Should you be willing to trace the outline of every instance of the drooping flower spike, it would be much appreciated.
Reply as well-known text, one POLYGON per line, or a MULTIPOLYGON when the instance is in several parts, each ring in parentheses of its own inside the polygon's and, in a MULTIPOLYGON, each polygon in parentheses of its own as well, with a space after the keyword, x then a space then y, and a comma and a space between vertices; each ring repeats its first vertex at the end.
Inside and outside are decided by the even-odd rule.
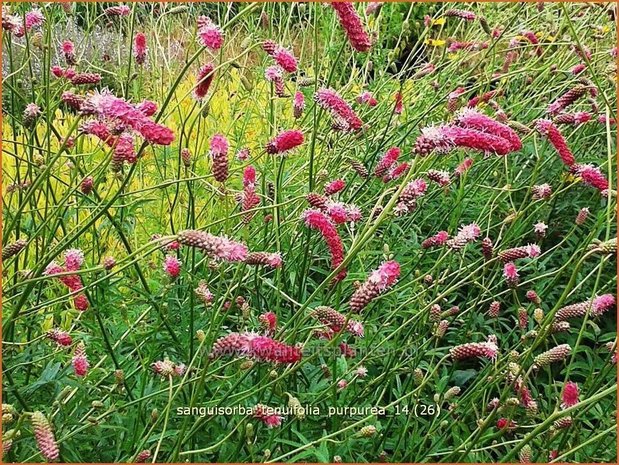
POLYGON ((338 128, 344 131, 357 131, 361 129, 363 125, 363 123, 350 106, 335 90, 328 88, 319 88, 314 97, 315 100, 320 107, 330 112, 332 115, 338 128))
MULTIPOLYGON (((320 232, 330 251, 331 257, 331 268, 335 269, 341 265, 344 260, 344 250, 342 241, 332 220, 320 210, 310 209, 303 213, 302 217, 308 227, 320 232)), ((347 275, 346 270, 341 270, 334 279, 336 282, 341 280, 347 275)))

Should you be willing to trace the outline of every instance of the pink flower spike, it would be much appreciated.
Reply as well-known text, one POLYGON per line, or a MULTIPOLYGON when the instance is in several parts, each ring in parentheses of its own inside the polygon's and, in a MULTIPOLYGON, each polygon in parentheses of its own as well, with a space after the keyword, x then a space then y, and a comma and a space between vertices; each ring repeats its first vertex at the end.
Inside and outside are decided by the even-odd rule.
POLYGON ((359 16, 355 10, 353 2, 331 2, 331 5, 336 12, 337 13, 340 24, 345 31, 351 45, 354 49, 360 52, 367 52, 371 47, 371 42, 369 36, 365 31, 363 25, 359 16))
POLYGON ((133 51, 135 59, 137 64, 142 65, 146 62, 147 55, 148 51, 146 39, 146 35, 142 32, 138 32, 134 38, 134 47, 133 51))
POLYGON ((363 123, 350 106, 335 90, 328 88, 319 88, 314 97, 318 105, 322 108, 329 111, 334 119, 338 128, 344 131, 357 131, 361 129, 363 125, 363 123))
POLYGON ((536 128, 542 135, 548 139, 551 144, 557 151, 561 159, 565 165, 570 166, 574 165, 575 161, 574 156, 569 148, 565 139, 557 127, 549 119, 539 119, 536 124, 536 128))
POLYGON ((66 271, 76 271, 80 269, 83 263, 84 259, 84 255, 82 251, 78 249, 67 249, 64 255, 66 271))
MULTIPOLYGON (((311 208, 303 213, 302 217, 308 227, 319 231, 326 243, 330 251, 331 257, 331 268, 335 269, 344 261, 344 250, 342 241, 336 229, 334 223, 322 212, 311 208)), ((342 280, 346 275, 346 270, 342 270, 334 279, 336 282, 342 280)))
POLYGON ((289 73, 293 73, 297 71, 297 60, 291 51, 283 47, 279 46, 273 52, 272 56, 279 66, 285 71, 289 73))
POLYGON ((564 385, 562 396, 561 408, 565 409, 571 407, 575 405, 579 402, 579 388, 577 384, 573 382, 569 381, 564 385))
POLYGON ((592 306, 592 314, 595 316, 599 316, 606 312, 609 309, 615 306, 616 302, 615 297, 611 294, 605 294, 600 296, 593 299, 592 306))
POLYGON ((337 179, 330 182, 326 185, 324 190, 325 194, 325 195, 330 196, 335 194, 339 192, 345 188, 346 184, 344 180, 340 179, 337 179))
POLYGON ((272 154, 284 154, 304 143, 303 133, 299 130, 288 130, 282 132, 269 142, 266 146, 267 153, 272 154))
POLYGON ((465 108, 458 113, 455 120, 457 124, 463 127, 479 130, 486 133, 495 135, 504 138, 510 143, 512 151, 519 151, 522 147, 522 143, 517 133, 507 125, 500 123, 472 108, 465 108))
POLYGON ((218 26, 209 18, 205 16, 200 16, 197 21, 198 25, 198 38, 201 45, 209 48, 212 50, 216 50, 220 49, 223 43, 223 30, 218 26))
POLYGON ((89 366, 90 366, 87 358, 85 346, 83 342, 79 342, 75 349, 74 354, 72 361, 72 365, 74 369, 76 376, 81 377, 86 376, 89 366))
POLYGON ((373 300, 383 293, 389 288, 395 284, 400 274, 400 265, 395 261, 389 261, 382 264, 378 269, 373 271, 369 276, 366 282, 359 287, 352 296, 349 303, 350 307, 353 312, 358 313, 362 310, 373 300))
POLYGON ((503 274, 509 286, 513 286, 517 285, 519 278, 518 270, 513 262, 507 262, 504 266, 503 274))
POLYGON ((397 161, 401 153, 400 147, 390 147, 382 157, 379 162, 376 166, 373 174, 377 177, 383 177, 388 171, 397 161))
POLYGON ((208 63, 203 66, 200 69, 197 76, 197 83, 194 89, 193 93, 194 97, 198 100, 202 100, 207 94, 212 82, 213 78, 214 65, 212 63, 208 63))
POLYGON ((575 164, 571 166, 571 170, 581 178, 584 183, 601 191, 608 189, 609 185, 608 181, 604 175, 601 171, 600 168, 589 164, 579 165, 581 164, 575 164))
POLYGON ((181 268, 181 263, 175 256, 169 255, 165 257, 163 268, 166 273, 169 277, 173 279, 177 278, 180 274, 181 268))
POLYGON ((263 423, 269 428, 277 427, 281 426, 284 417, 275 413, 275 409, 262 404, 257 404, 253 410, 253 417, 259 420, 263 423))
POLYGON ((457 360, 462 360, 472 358, 484 357, 492 360, 496 359, 498 352, 498 346, 493 342, 483 342, 479 343, 468 343, 456 346, 449 350, 452 359, 457 360))
POLYGON ((300 118, 302 115, 305 108, 305 100, 304 96, 301 92, 297 91, 295 94, 294 98, 293 107, 293 114, 295 118, 296 119, 300 118))
POLYGON ((261 325, 271 334, 275 332, 277 325, 277 315, 273 312, 267 312, 260 315, 258 319, 261 325))

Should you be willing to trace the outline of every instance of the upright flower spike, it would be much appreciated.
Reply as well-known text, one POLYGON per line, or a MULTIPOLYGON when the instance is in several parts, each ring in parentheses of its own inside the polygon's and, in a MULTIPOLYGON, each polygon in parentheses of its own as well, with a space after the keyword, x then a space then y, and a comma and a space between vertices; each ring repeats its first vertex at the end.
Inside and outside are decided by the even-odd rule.
POLYGON ((228 155, 229 145, 227 140, 222 134, 215 134, 210 142, 210 155, 212 159, 212 167, 214 178, 220 182, 225 182, 228 177, 228 155))
POLYGON ((148 52, 146 36, 143 32, 138 32, 134 38, 134 46, 133 51, 135 60, 137 64, 141 65, 145 64, 148 52))
POLYGON ((275 93, 278 97, 284 96, 285 92, 285 86, 283 78, 283 70, 279 65, 274 65, 266 68, 265 73, 265 79, 274 85, 275 93))
POLYGON ((266 152, 270 154, 284 154, 301 145, 304 141, 304 134, 299 130, 288 130, 282 132, 269 142, 266 146, 266 152))
POLYGON ((538 200, 547 200, 552 194, 552 188, 549 184, 546 183, 538 185, 534 185, 531 189, 533 199, 538 200))
POLYGON ((79 377, 83 377, 87 374, 89 366, 90 366, 88 360, 86 353, 86 348, 83 342, 79 342, 75 349, 74 354, 72 361, 72 365, 74 369, 75 374, 79 377))
POLYGON ((579 211, 575 219, 575 223, 580 226, 584 224, 586 221, 588 217, 590 212, 588 207, 584 207, 579 210, 579 211))
MULTIPOLYGON (((338 233, 332 220, 326 216, 323 212, 311 208, 303 213, 302 217, 308 227, 319 231, 326 243, 331 255, 331 268, 335 269, 341 265, 344 260, 344 250, 342 241, 338 233)), ((341 270, 334 279, 336 282, 342 280, 346 275, 346 270, 341 270)))
POLYGON ((295 94, 293 102, 293 114, 295 119, 299 119, 303 114, 303 112, 305 108, 305 99, 303 93, 296 91, 295 94))
POLYGON ((32 424, 33 430, 39 451, 45 459, 51 462, 57 460, 59 456, 59 449, 50 424, 45 415, 41 411, 36 411, 32 413, 30 420, 32 424))
POLYGON ((205 98, 211 85, 214 76, 213 72, 214 70, 214 66, 212 63, 208 63, 201 67, 199 71, 196 79, 197 83, 194 89, 193 94, 197 100, 201 100, 205 98))
POLYGON ((489 311, 489 316, 496 318, 499 316, 500 310, 500 302, 496 301, 494 301, 490 304, 489 311))
POLYGON ((494 246, 491 238, 490 237, 486 237, 482 240, 481 244, 482 252, 485 260, 487 261, 492 259, 494 254, 494 246))
POLYGON ((258 319, 263 328, 270 334, 272 334, 275 332, 277 325, 277 315, 273 312, 266 312, 261 314, 258 319))
POLYGON ((398 198, 398 201, 394 209, 394 214, 397 216, 403 216, 415 210, 417 199, 425 194, 427 188, 427 184, 421 177, 408 183, 401 192, 398 198))
POLYGON ((456 178, 460 178, 462 176, 471 169, 472 166, 474 162, 475 161, 471 158, 465 158, 454 170, 453 176, 456 178))
POLYGON ((541 119, 536 122, 536 128, 544 137, 548 139, 551 144, 555 148, 564 164, 569 167, 575 164, 575 159, 566 141, 560 131, 554 124, 553 122, 547 119, 541 119))
POLYGON ((75 48, 73 42, 69 40, 64 40, 61 45, 61 49, 65 59, 66 64, 69 66, 73 66, 77 64, 77 61, 75 55, 75 48))
POLYGON ((344 30, 352 47, 359 52, 367 52, 371 47, 371 43, 370 38, 365 31, 361 20, 354 7, 354 3, 350 2, 331 2, 331 5, 336 12, 337 13, 340 24, 344 30))
POLYGON ((463 87, 458 87, 453 91, 448 94, 447 101, 447 109, 449 113, 455 113, 460 105, 460 98, 467 90, 463 87))
POLYGON ((197 21, 198 27, 198 40, 201 45, 215 51, 220 49, 223 44, 224 37, 223 30, 209 18, 205 16, 200 16, 197 21))
POLYGON ((330 112, 335 121, 338 128, 344 131, 357 131, 361 129, 363 125, 363 123, 350 106, 335 90, 328 88, 319 88, 314 97, 315 100, 320 107, 330 112))
POLYGON ((181 262, 176 257, 172 255, 167 255, 164 261, 163 268, 166 274, 172 279, 176 279, 180 275, 181 267, 181 262))
POLYGON ((356 313, 361 312, 368 304, 395 284, 400 274, 400 265, 395 261, 389 261, 384 263, 377 269, 372 272, 364 284, 359 287, 352 296, 349 303, 351 310, 356 313))
POLYGON ((214 298, 207 285, 206 281, 201 280, 196 288, 194 292, 200 299, 207 306, 211 304, 214 298))
POLYGON ((396 115, 400 115, 403 111, 403 96, 402 92, 398 91, 394 94, 394 103, 395 101, 394 110, 394 114, 396 115))
POLYGON ((36 124, 39 117, 42 113, 40 108, 37 104, 33 103, 29 103, 25 108, 23 113, 22 122, 25 128, 33 128, 36 124))
POLYGON ((513 262, 507 262, 504 266, 503 274, 507 283, 511 287, 516 287, 519 282, 519 274, 517 268, 513 262))

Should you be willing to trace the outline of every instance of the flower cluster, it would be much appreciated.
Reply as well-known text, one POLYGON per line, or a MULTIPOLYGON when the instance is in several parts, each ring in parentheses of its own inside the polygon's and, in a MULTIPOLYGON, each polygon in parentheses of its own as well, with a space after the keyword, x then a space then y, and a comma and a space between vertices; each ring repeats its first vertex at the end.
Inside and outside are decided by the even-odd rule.
POLYGON ((350 2, 331 2, 331 5, 336 12, 340 23, 346 34, 352 47, 359 52, 367 52, 371 47, 371 42, 369 36, 365 31, 361 20, 354 7, 354 3, 350 2))

